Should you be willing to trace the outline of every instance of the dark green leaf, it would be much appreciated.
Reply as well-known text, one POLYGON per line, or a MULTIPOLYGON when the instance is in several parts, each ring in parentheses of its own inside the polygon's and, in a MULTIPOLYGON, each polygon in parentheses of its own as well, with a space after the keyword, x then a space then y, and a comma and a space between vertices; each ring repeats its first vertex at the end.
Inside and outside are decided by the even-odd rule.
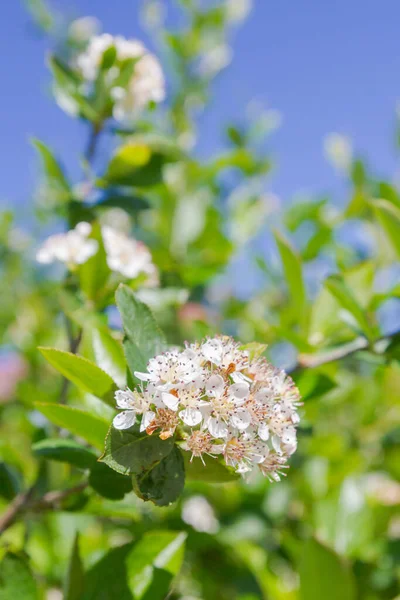
POLYGON ((66 429, 75 435, 79 436, 98 449, 103 450, 104 446, 104 442, 109 427, 109 423, 90 413, 70 406, 48 403, 36 402, 34 404, 35 408, 45 415, 51 422, 58 426, 66 429))
POLYGON ((92 488, 103 497, 113 500, 123 499, 124 495, 132 491, 132 482, 130 478, 117 472, 109 467, 104 463, 96 462, 91 469, 89 477, 89 483, 92 488))
POLYGON ((136 299, 132 290, 127 285, 120 285, 116 293, 116 303, 122 318, 123 325, 127 338, 124 344, 124 348, 129 367, 133 375, 134 371, 146 370, 146 366, 149 359, 159 354, 165 349, 166 345, 164 336, 157 324, 151 312, 146 305, 136 299))
POLYGON ((73 440, 64 438, 60 439, 46 439, 33 444, 32 448, 34 455, 51 460, 68 463, 82 469, 89 469, 95 464, 97 459, 95 453, 91 450, 73 440))
POLYGON ((131 543, 115 548, 110 551, 100 560, 86 573, 85 582, 85 590, 80 600, 134 600, 127 583, 126 559, 132 548, 131 543))
POLYGON ((20 477, 18 473, 15 468, 3 462, 0 462, 0 496, 8 500, 12 500, 18 493, 20 489, 20 477))
POLYGON ((0 564, 0 600, 39 600, 39 595, 37 585, 25 560, 21 557, 12 553, 7 553, 2 560, 0 564))
POLYGON ((157 436, 150 436, 144 432, 141 434, 136 426, 128 430, 118 430, 113 427, 110 428, 106 439, 104 452, 100 459, 103 462, 119 473, 126 475, 139 473, 152 467, 171 451, 173 444, 173 438, 166 440, 162 440, 157 436))
POLYGON ((181 451, 175 446, 170 453, 153 467, 143 473, 136 476, 133 480, 134 490, 137 495, 145 501, 151 501, 158 506, 167 506, 178 499, 183 490, 185 481, 185 470, 183 457, 181 451))
POLYGON ((100 460, 105 463, 114 470, 124 475, 141 473, 143 471, 147 470, 156 464, 172 451, 174 443, 173 437, 162 441, 157 435, 150 436, 145 432, 139 433, 136 427, 126 430, 118 430, 113 427, 111 427, 107 435, 104 453, 100 460))
POLYGON ((103 400, 111 406, 115 405, 113 397, 113 392, 115 389, 115 384, 111 377, 96 365, 87 359, 83 357, 67 352, 52 348, 47 348, 41 347, 39 350, 52 366, 60 372, 65 377, 72 382, 78 387, 84 391, 92 394, 103 400))
POLYGON ((332 551, 315 540, 312 539, 304 543, 301 553, 301 559, 299 568, 300 578, 300 596, 301 600, 355 600, 356 596, 354 583, 352 574, 348 566, 332 551))
POLYGON ((84 569, 79 550, 79 533, 77 533, 74 540, 65 581, 64 586, 64 600, 79 600, 81 599, 84 587, 84 569))
POLYGON ((127 557, 126 561, 128 580, 128 584, 133 595, 136 600, 162 600, 167 597, 172 580, 179 572, 183 562, 186 534, 182 532, 168 531, 153 531, 144 535, 142 539, 135 545, 127 557))
POLYGON ((147 200, 143 198, 129 194, 118 193, 118 191, 108 190, 107 194, 102 199, 96 206, 96 209, 121 208, 134 217, 136 217, 139 211, 148 209, 150 206, 147 200))

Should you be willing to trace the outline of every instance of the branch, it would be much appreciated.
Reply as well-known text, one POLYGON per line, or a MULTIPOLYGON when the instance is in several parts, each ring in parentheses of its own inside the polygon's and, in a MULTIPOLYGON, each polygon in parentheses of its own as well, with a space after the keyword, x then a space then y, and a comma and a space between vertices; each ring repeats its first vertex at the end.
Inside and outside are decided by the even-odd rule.
POLYGON ((375 349, 376 345, 385 341, 390 342, 400 336, 400 330, 397 330, 389 334, 372 343, 365 338, 361 337, 357 338, 351 342, 316 355, 308 354, 299 354, 298 363, 294 370, 309 368, 315 368, 325 364, 346 358, 356 353, 361 350, 371 349, 375 349))
POLYGON ((27 491, 17 495, 6 511, 0 518, 0 535, 6 531, 9 527, 13 525, 20 515, 29 512, 40 512, 48 510, 54 510, 65 499, 74 494, 83 491, 88 485, 87 481, 65 490, 48 492, 40 498, 36 500, 31 499, 34 493, 34 486, 30 487, 27 491))

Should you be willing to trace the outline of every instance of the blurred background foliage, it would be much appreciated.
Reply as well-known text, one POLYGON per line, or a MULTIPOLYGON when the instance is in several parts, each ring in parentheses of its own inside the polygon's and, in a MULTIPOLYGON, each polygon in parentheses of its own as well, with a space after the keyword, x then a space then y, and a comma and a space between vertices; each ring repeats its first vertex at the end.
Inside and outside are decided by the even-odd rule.
MULTIPOLYGON (((227 0, 210 4, 187 0, 177 1, 183 24, 177 31, 164 28, 159 2, 148 0, 141 9, 159 50, 169 80, 168 101, 142 114, 132 127, 121 127, 110 118, 108 90, 99 83, 93 96, 87 97, 67 64, 75 49, 83 44, 89 21, 58 26, 58 18, 43 1, 30 0, 27 5, 37 26, 48 35, 52 53, 48 59, 55 101, 72 116, 87 122, 88 142, 77 159, 83 168, 81 180, 71 181, 58 156, 42 141, 34 141, 42 176, 35 194, 37 222, 28 232, 15 225, 12 213, 2 212, 0 226, 2 294, 0 376, 0 508, 4 510, 34 485, 35 502, 1 537, 0 598, 96 599, 127 598, 198 600, 394 599, 399 596, 400 505, 399 311, 400 191, 391 179, 383 180, 352 150, 350 141, 334 134, 326 139, 326 153, 347 183, 346 199, 339 204, 328 197, 298 197, 292 204, 283 203, 267 189, 272 162, 264 144, 277 124, 277 114, 270 110, 238 123, 221 123, 226 141, 225 151, 204 161, 196 159, 197 118, 210 101, 210 85, 230 60, 230 32, 246 16, 247 2, 227 0), (77 331, 84 329, 79 354, 97 360, 96 341, 110 323, 114 340, 121 341, 119 317, 113 305, 113 285, 100 297, 96 288, 84 298, 59 268, 38 267, 33 256, 45 229, 70 228, 82 220, 116 224, 149 245, 161 278, 160 288, 139 290, 140 298, 152 308, 171 345, 217 332, 230 333, 245 342, 265 342, 271 362, 290 370, 303 396, 298 451, 292 458, 287 478, 275 485, 255 476, 248 481, 213 485, 198 481, 187 482, 182 500, 169 508, 150 507, 131 494, 114 501, 94 486, 79 490, 83 471, 77 466, 46 460, 32 451, 32 444, 61 434, 32 404, 37 401, 59 402, 63 382, 37 351, 37 346, 69 347, 77 331), (43 495, 77 484, 76 493, 49 505, 39 503, 43 495), (257 269, 259 287, 250 297, 237 293, 251 269, 257 269), (99 138, 108 148, 108 160, 99 165, 96 154, 99 138), (257 242, 261 238, 268 251, 261 254, 257 242), (169 548, 168 559, 158 559, 163 548, 169 548)), ((66 392, 69 405, 86 407, 108 421, 112 413, 93 397, 71 386, 66 392)))

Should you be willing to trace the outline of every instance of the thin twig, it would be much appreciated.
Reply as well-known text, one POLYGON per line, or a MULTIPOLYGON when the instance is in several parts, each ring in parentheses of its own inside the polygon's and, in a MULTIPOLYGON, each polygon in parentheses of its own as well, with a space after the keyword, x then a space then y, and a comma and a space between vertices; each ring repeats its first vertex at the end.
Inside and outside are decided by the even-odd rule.
POLYGON ((300 354, 299 356, 298 363, 295 368, 295 371, 306 368, 315 368, 350 356, 361 350, 374 349, 374 346, 385 341, 389 342, 400 336, 400 330, 396 330, 390 334, 384 336, 378 340, 371 344, 366 338, 357 338, 349 343, 314 355, 310 354, 300 354))
POLYGON ((36 500, 32 499, 34 492, 34 485, 22 493, 17 495, 5 512, 0 518, 0 535, 6 531, 9 527, 13 525, 20 515, 29 512, 42 512, 48 510, 53 510, 58 507, 60 503, 71 495, 83 491, 88 485, 87 481, 65 490, 55 491, 48 492, 36 500))

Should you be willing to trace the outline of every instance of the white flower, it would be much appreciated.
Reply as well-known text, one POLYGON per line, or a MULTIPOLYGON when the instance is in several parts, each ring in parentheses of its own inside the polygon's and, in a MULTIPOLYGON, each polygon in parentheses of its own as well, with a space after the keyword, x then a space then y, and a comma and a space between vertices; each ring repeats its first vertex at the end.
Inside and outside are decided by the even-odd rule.
POLYGON ((91 231, 91 225, 85 222, 81 222, 73 229, 65 233, 56 234, 49 237, 38 251, 36 255, 37 261, 44 264, 49 264, 57 260, 69 265, 73 266, 85 263, 89 258, 97 252, 98 246, 97 241, 89 238, 91 231))
POLYGON ((113 271, 121 273, 125 277, 132 280, 142 274, 146 276, 146 281, 147 285, 157 285, 158 281, 158 273, 157 269, 152 261, 151 255, 147 247, 142 243, 109 226, 105 225, 102 228, 102 235, 109 268, 113 271))
POLYGON ((135 376, 142 381, 143 390, 119 397, 118 406, 127 409, 131 414, 117 417, 117 428, 122 423, 128 427, 142 414, 140 429, 150 435, 156 432, 163 440, 171 437, 179 426, 180 445, 182 449, 191 453, 191 459, 200 458, 206 469, 205 454, 216 460, 217 456, 239 473, 244 474, 258 466, 261 472, 272 481, 278 481, 289 457, 297 449, 296 426, 299 420, 296 408, 300 405, 298 390, 286 373, 275 368, 263 358, 250 359, 247 351, 242 349, 232 338, 217 336, 199 343, 187 345, 184 350, 173 349, 149 360, 146 373, 136 372, 135 376))
POLYGON ((196 495, 198 496, 193 496, 184 502, 182 508, 182 518, 184 522, 192 526, 196 531, 208 533, 216 533, 219 529, 219 523, 215 516, 213 508, 204 496, 196 495))
POLYGON ((191 354, 187 352, 169 351, 150 360, 148 364, 148 373, 135 372, 135 375, 139 380, 153 382, 161 391, 168 391, 174 388, 174 387, 192 383, 196 381, 201 377, 203 370, 201 366, 193 360, 191 354))
MULTIPOLYGON (((103 225, 101 229, 106 255, 107 264, 111 270, 120 274, 129 279, 143 278, 143 286, 149 287, 158 285, 158 271, 152 260, 150 252, 144 244, 109 226, 103 225)), ((81 222, 73 229, 65 233, 50 236, 36 254, 37 262, 50 263, 58 260, 72 267, 85 262, 98 251, 98 242, 89 237, 93 228, 89 223, 81 222)))
POLYGON ((136 40, 128 40, 120 36, 115 37, 105 33, 101 35, 92 37, 85 51, 79 54, 76 60, 76 66, 86 81, 92 82, 96 79, 101 65, 104 53, 107 49, 114 47, 116 51, 116 59, 114 64, 107 73, 108 82, 114 102, 113 114, 116 119, 122 121, 128 118, 137 111, 143 109, 151 102, 161 102, 165 96, 165 81, 161 66, 156 57, 147 51, 144 45, 136 40), (121 64, 128 59, 135 59, 132 76, 126 85, 122 87, 118 84, 121 64))
POLYGON ((143 431, 155 417, 154 411, 150 410, 150 404, 159 404, 159 399, 153 395, 154 390, 150 388, 143 393, 140 393, 129 389, 116 391, 115 396, 117 407, 123 410, 114 417, 113 424, 116 429, 127 429, 131 427, 135 424, 137 414, 143 414, 140 430, 143 431))

